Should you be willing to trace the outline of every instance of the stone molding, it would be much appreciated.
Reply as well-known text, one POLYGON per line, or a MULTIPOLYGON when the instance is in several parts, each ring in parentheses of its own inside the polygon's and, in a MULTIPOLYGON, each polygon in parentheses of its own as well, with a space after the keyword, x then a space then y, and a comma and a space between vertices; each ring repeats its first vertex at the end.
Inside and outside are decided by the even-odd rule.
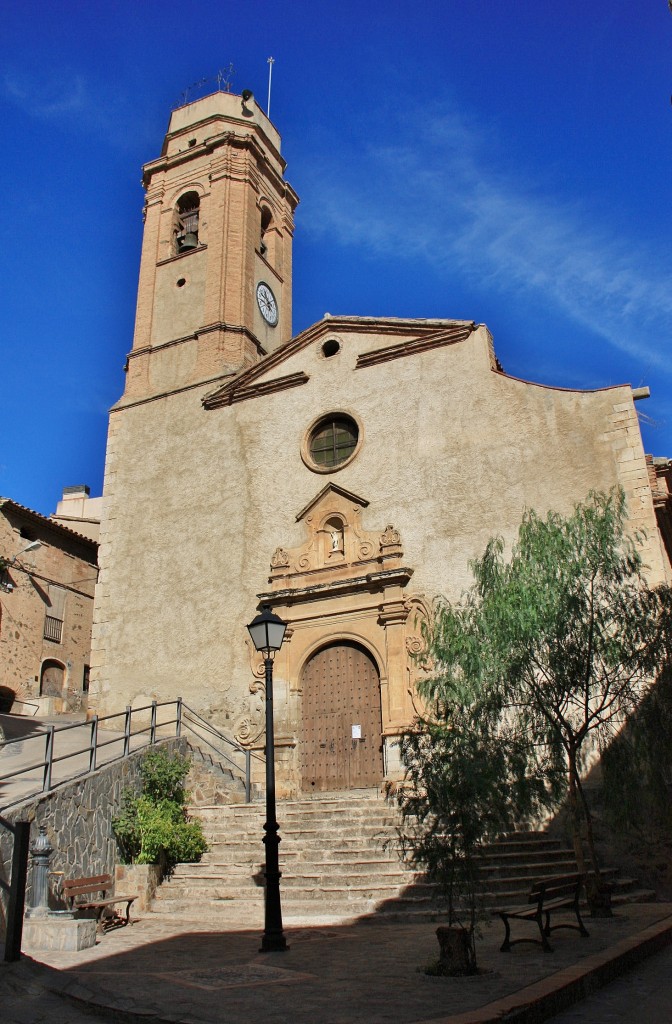
POLYGON ((437 331, 432 334, 360 354, 357 359, 356 368, 362 368, 427 351, 442 346, 459 343, 467 340, 476 327, 475 322, 463 327, 454 327, 437 331))

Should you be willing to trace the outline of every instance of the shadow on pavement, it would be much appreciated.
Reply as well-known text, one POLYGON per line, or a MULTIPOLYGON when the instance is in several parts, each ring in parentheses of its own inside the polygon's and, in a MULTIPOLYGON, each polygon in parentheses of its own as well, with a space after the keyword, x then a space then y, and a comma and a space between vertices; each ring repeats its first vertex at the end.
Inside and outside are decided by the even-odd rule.
POLYGON ((278 1024, 331 1024, 436 1021, 470 1011, 516 993, 528 986, 546 982, 550 985, 592 958, 666 918, 671 931, 670 904, 644 904, 622 909, 612 920, 590 922, 591 938, 583 941, 573 933, 558 933, 553 954, 543 953, 539 947, 518 946, 509 954, 500 954, 501 936, 497 928, 486 927, 478 943, 480 975, 472 978, 427 977, 422 968, 437 957, 436 924, 382 923, 374 917, 350 924, 287 927, 288 952, 260 954, 260 929, 206 931, 195 922, 192 926, 154 914, 102 937, 97 947, 77 953, 35 953, 46 968, 25 959, 16 967, 51 990, 119 1016, 154 1016, 160 1020, 245 1024, 262 1019, 278 1024))

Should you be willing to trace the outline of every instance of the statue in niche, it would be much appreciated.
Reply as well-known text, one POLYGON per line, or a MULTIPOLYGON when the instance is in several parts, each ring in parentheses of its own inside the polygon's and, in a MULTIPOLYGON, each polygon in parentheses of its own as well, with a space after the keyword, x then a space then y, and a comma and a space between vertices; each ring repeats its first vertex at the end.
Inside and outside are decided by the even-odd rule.
POLYGON ((327 521, 323 532, 327 534, 329 542, 327 556, 340 555, 344 555, 344 527, 342 522, 338 518, 334 518, 327 521))

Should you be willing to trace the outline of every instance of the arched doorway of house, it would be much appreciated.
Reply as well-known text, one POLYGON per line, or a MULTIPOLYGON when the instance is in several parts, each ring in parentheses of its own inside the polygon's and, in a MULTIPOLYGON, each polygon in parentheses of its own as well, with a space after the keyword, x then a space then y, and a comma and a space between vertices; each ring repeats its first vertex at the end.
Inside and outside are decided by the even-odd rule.
POLYGON ((54 660, 49 659, 44 662, 41 669, 40 696, 57 697, 63 696, 64 672, 64 666, 60 663, 54 660))
POLYGON ((302 787, 304 791, 321 791, 378 786, 383 779, 380 678, 377 666, 369 653, 355 642, 342 641, 322 647, 306 663, 302 676, 302 713, 300 751, 302 787))

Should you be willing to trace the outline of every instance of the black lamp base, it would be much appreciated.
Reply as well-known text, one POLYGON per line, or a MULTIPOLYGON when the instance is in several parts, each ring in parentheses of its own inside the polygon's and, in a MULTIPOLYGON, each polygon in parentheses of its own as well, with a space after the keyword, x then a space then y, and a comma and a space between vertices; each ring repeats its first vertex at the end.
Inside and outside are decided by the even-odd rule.
POLYGON ((262 944, 258 952, 271 952, 288 951, 290 948, 283 934, 277 935, 270 935, 264 934, 262 938, 262 944))

